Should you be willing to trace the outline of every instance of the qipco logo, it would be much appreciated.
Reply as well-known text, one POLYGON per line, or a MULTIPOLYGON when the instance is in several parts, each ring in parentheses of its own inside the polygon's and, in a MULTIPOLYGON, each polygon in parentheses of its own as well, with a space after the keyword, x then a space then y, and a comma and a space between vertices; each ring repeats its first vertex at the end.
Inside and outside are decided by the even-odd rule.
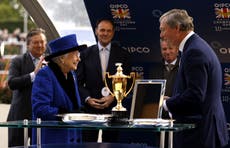
POLYGON ((132 69, 132 71, 139 72, 143 72, 144 70, 144 68, 140 66, 133 66, 132 69))
POLYGON ((230 54, 230 48, 220 48, 219 51, 221 54, 230 54))
POLYGON ((218 51, 219 54, 225 55, 230 54, 230 48, 228 47, 223 47, 223 45, 218 41, 212 41, 211 43, 211 47, 217 51, 218 51))
POLYGON ((128 5, 126 4, 110 4, 110 8, 112 9, 116 9, 120 8, 123 9, 127 9, 128 7, 128 5))
POLYGON ((226 73, 230 73, 230 68, 224 68, 224 72, 226 73))
POLYGON ((144 54, 148 54, 150 51, 151 50, 147 47, 136 47, 130 46, 132 47, 124 47, 124 49, 131 53, 137 53, 144 54))
POLYGON ((140 66, 134 66, 130 69, 132 69, 132 71, 136 73, 136 78, 139 79, 143 78, 144 74, 144 68, 140 66))

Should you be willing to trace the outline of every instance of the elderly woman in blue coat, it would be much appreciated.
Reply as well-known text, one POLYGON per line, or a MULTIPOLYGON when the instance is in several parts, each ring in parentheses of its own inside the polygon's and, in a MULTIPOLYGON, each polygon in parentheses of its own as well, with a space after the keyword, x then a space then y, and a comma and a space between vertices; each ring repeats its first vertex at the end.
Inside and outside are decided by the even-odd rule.
MULTIPOLYGON (((78 111, 81 107, 81 103, 78 90, 76 74, 73 71, 77 69, 78 62, 80 61, 80 51, 85 48, 85 45, 78 45, 76 35, 72 34, 54 40, 48 43, 51 51, 50 55, 46 56, 45 59, 49 64, 41 69, 40 69, 33 84, 32 93, 32 105, 33 119, 39 118, 42 120, 57 120, 57 114, 68 113, 78 111)), ((57 129, 43 128, 41 132, 41 144, 60 143, 77 143, 81 141, 81 131, 74 129, 57 129)), ((33 143, 36 143, 35 130, 34 129, 33 136, 33 143)))

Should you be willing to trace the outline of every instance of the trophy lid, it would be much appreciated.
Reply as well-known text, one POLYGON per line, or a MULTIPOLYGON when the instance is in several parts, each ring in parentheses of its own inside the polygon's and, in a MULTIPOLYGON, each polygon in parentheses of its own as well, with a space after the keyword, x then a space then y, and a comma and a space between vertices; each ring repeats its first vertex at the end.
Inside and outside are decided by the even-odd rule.
POLYGON ((129 77, 125 75, 123 73, 122 63, 115 63, 115 64, 117 67, 117 71, 115 75, 113 76, 121 78, 125 78, 129 77))

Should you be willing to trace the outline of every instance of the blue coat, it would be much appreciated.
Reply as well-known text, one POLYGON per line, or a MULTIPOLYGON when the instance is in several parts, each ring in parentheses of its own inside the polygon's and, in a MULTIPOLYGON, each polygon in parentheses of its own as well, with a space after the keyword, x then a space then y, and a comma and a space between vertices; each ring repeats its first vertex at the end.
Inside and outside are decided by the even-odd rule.
MULTIPOLYGON (((59 108, 65 109, 70 112, 73 111, 73 105, 71 101, 58 81, 54 73, 49 66, 47 66, 43 68, 37 73, 35 80, 33 84, 32 93, 32 109, 33 119, 41 118, 41 120, 57 120, 56 116, 59 112, 59 108)), ((73 143, 80 142, 81 140, 81 134, 79 130, 73 129, 54 129, 42 128, 42 144, 51 143, 73 143)), ((76 77, 75 73, 71 72, 73 76, 75 86, 78 105, 80 108, 81 101, 79 96, 76 77)), ((33 132, 33 143, 36 142, 36 133, 34 129, 33 132)))
POLYGON ((197 128, 193 130, 183 131, 185 132, 180 132, 174 137, 176 141, 176 148, 180 147, 184 147, 188 148, 192 147, 201 148, 218 148, 222 146, 227 144, 228 140, 228 135, 227 131, 225 115, 222 104, 221 99, 222 77, 222 71, 220 63, 216 55, 210 46, 202 39, 198 35, 194 34, 186 41, 181 58, 181 61, 173 97, 172 97, 166 101, 167 106, 169 110, 172 114, 174 119, 178 122, 186 123, 187 122, 192 122, 197 124, 197 128))

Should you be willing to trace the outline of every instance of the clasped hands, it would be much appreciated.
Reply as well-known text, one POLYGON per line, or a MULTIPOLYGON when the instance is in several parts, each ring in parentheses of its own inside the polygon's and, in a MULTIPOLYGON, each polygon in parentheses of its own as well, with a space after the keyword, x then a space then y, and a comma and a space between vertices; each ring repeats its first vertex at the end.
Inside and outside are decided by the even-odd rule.
POLYGON ((110 104, 114 101, 114 97, 112 95, 108 95, 110 96, 103 97, 99 99, 93 98, 89 98, 87 101, 88 104, 94 108, 99 109, 104 109, 110 106, 110 104))

